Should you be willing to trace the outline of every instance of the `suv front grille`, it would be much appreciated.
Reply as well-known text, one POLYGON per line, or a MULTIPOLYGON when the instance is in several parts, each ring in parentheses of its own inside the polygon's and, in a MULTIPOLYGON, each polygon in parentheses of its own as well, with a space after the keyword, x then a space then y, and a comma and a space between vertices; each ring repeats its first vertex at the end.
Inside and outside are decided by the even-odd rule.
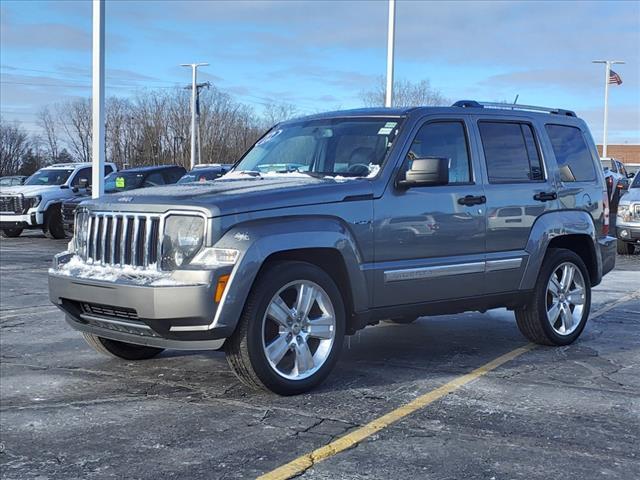
POLYGON ((147 267, 157 265, 159 255, 161 236, 159 232, 163 229, 163 218, 159 215, 128 213, 114 213, 90 212, 83 210, 76 217, 76 251, 83 260, 108 265, 147 267))
POLYGON ((137 320, 138 318, 137 312, 134 309, 122 307, 116 307, 91 303, 83 302, 79 305, 84 313, 109 318, 128 320, 137 320))
POLYGON ((24 205, 24 197, 21 195, 14 195, 12 196, 0 196, 0 212, 19 214, 23 214, 25 210, 24 205))
POLYGON ((73 229, 74 219, 76 207, 76 204, 70 203, 72 204, 63 204, 62 210, 62 214, 63 222, 69 229, 73 229))

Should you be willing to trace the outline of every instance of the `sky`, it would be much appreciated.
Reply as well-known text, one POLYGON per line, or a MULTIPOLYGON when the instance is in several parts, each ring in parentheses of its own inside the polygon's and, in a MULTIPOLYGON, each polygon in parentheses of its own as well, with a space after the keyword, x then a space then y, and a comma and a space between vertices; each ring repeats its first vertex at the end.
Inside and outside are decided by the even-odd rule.
MULTIPOLYGON (((178 64, 206 61, 211 65, 200 70, 199 81, 208 81, 260 112, 266 102, 291 102, 301 114, 361 106, 361 92, 375 88, 386 68, 387 1, 187 1, 121 0, 106 2, 106 96, 131 96, 147 88, 174 88, 190 82, 190 71, 178 64)), ((587 121, 597 142, 601 142, 604 95, 604 66, 590 63, 599 59, 625 60, 625 64, 614 67, 624 84, 610 87, 609 143, 640 144, 640 1, 418 1, 396 1, 396 78, 417 81, 427 79, 447 98, 511 102, 519 94, 519 103, 572 109, 587 121)), ((92 2, 80 0, 54 1, 0 0, 0 113, 4 121, 19 121, 26 130, 37 134, 36 114, 44 105, 90 95, 92 2)))

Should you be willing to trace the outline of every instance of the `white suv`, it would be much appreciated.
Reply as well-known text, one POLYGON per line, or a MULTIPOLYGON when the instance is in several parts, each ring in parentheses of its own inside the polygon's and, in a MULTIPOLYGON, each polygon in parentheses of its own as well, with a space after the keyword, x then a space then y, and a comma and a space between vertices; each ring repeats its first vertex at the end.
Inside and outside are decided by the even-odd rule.
MULTIPOLYGON (((53 165, 39 170, 26 180, 23 185, 0 188, 0 234, 4 237, 18 237, 24 229, 33 229, 40 228, 51 237, 60 239, 65 237, 61 214, 61 204, 63 200, 73 197, 91 185, 92 171, 91 163, 66 163, 53 165)), ((105 175, 117 170, 115 164, 108 162, 105 166, 105 175)))

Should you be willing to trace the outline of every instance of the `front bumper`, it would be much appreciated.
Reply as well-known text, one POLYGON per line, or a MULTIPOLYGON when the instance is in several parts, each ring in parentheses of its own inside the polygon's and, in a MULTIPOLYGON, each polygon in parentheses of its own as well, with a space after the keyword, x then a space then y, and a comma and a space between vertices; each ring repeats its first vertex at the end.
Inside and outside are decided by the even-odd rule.
POLYGON ((68 322, 73 328, 107 338, 138 344, 187 350, 218 349, 231 332, 224 326, 204 329, 214 320, 218 306, 215 302, 215 290, 218 277, 230 272, 224 269, 210 271, 198 270, 184 270, 173 272, 169 280, 176 285, 154 286, 135 284, 128 280, 108 281, 76 277, 61 273, 55 266, 49 273, 49 288, 50 300, 65 312, 68 322), (174 327, 203 326, 203 330, 183 331, 174 327))
POLYGON ((25 214, 0 214, 0 228, 34 228, 42 226, 44 223, 44 214, 35 210, 30 211, 25 214))
POLYGON ((631 225, 627 224, 618 224, 616 227, 616 235, 618 239, 622 241, 631 243, 640 244, 640 224, 635 224, 631 225))

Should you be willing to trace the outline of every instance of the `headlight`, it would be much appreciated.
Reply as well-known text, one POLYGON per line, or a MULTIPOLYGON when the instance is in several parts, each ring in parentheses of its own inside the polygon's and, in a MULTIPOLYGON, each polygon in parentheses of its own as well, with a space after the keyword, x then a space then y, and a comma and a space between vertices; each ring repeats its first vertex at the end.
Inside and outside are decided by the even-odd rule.
POLYGON ((88 244, 89 228, 89 222, 90 216, 88 211, 83 209, 77 209, 75 216, 74 231, 73 244, 74 248, 73 252, 78 252, 82 251, 82 247, 88 244))
POLYGON ((629 204, 619 204, 617 212, 617 217, 623 221, 624 222, 628 222, 632 220, 632 212, 629 204))
POLYGON ((28 209, 32 208, 37 207, 40 203, 43 197, 39 196, 36 196, 32 197, 25 197, 23 206, 25 213, 28 209))
POLYGON ((236 262, 239 254, 239 250, 229 249, 215 248, 205 248, 196 255, 191 262, 192 265, 200 265, 210 267, 230 265, 234 265, 236 262))
POLYGON ((161 268, 164 270, 173 270, 185 264, 188 264, 201 248, 204 240, 204 218, 195 216, 172 215, 166 218, 164 226, 164 232, 161 251, 161 268))

